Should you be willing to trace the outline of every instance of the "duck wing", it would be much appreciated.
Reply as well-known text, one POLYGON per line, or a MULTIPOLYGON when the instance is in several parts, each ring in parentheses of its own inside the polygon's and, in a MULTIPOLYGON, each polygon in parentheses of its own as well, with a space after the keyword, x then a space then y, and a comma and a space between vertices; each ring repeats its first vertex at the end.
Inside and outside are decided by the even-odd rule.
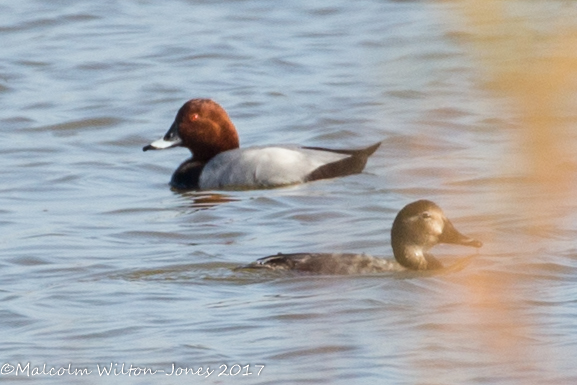
POLYGON ((264 268, 274 270, 288 270, 313 273, 318 274, 332 274, 339 275, 362 274, 377 273, 389 271, 394 271, 403 269, 398 263, 364 254, 344 253, 303 253, 285 254, 279 253, 279 254, 261 258, 243 268, 264 268))
POLYGON ((359 173, 363 171, 369 157, 378 149, 382 142, 379 142, 366 148, 358 150, 338 150, 315 147, 303 147, 306 149, 331 152, 341 154, 351 155, 349 157, 330 163, 324 165, 319 167, 313 171, 306 177, 306 181, 310 181, 345 176, 359 173))

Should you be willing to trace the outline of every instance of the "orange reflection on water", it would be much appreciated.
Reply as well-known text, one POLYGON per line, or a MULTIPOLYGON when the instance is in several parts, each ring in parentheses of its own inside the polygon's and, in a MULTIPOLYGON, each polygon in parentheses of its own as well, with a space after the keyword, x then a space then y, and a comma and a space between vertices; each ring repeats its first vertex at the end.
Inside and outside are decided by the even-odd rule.
POLYGON ((574 114, 576 81, 577 77, 577 26, 574 18, 575 12, 564 13, 562 8, 536 2, 521 2, 506 0, 486 0, 482 1, 464 0, 459 5, 467 25, 467 32, 471 34, 473 44, 469 46, 473 57, 479 60, 487 88, 509 101, 518 118, 518 137, 514 139, 518 147, 511 150, 523 157, 520 161, 527 166, 525 170, 534 182, 552 194, 566 192, 570 185, 570 149, 566 145, 571 140, 566 123, 567 117, 574 114))
MULTIPOLYGON (((527 227, 537 234, 553 226, 570 199, 577 199, 571 190, 576 170, 571 143, 575 141, 568 126, 569 119, 575 116, 577 69, 577 33, 576 12, 560 2, 540 2, 501 0, 465 0, 455 3, 457 19, 464 37, 464 45, 478 65, 480 83, 509 107, 508 116, 513 116, 515 129, 511 131, 510 154, 503 154, 503 166, 528 182, 502 189, 503 201, 509 203, 511 213, 524 213, 527 227), (514 159, 515 165, 508 164, 505 159, 514 159)), ((533 332, 528 325, 534 324, 502 287, 515 288, 514 275, 504 274, 497 278, 480 271, 470 279, 471 308, 479 317, 478 346, 484 346, 495 359, 514 367, 519 371, 543 369, 544 362, 534 355, 535 348, 531 344, 533 332)), ((534 248, 538 248, 539 237, 535 236, 534 248)), ((541 347, 540 356, 548 355, 541 347)), ((515 251, 516 245, 510 244, 511 252, 515 251)), ((497 176, 503 171, 495 170, 497 176)))

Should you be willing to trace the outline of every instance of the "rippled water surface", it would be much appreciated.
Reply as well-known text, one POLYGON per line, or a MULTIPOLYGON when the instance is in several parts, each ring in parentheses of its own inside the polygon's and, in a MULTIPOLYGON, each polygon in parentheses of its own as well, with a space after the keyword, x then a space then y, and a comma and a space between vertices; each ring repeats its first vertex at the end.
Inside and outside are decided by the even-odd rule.
POLYGON ((2 383, 18 383, 28 374, 37 382, 85 383, 418 384, 482 384, 545 383, 574 384, 577 380, 577 197, 575 50, 562 47, 574 43, 576 12, 573 2, 508 2, 492 1, 482 12, 461 2, 385 1, 296 1, 284 3, 261 1, 21 1, 0 3, 0 110, 2 177, 0 188, 0 358, 2 383), (141 147, 164 134, 182 103, 193 97, 212 97, 226 108, 238 129, 242 145, 298 143, 314 146, 354 148, 384 141, 362 174, 274 190, 190 193, 172 191, 167 184, 174 168, 190 154, 184 149, 142 153, 141 147), (434 254, 449 265, 473 254, 460 269, 440 274, 393 273, 364 276, 309 276, 233 270, 237 266, 276 252, 322 251, 363 252, 392 259, 389 231, 397 210, 420 197, 436 201, 462 232, 485 242, 479 252, 458 246, 438 246, 434 254), (92 373, 84 376, 41 374, 70 367, 70 371, 86 368, 92 373), (215 372, 206 378, 182 370, 209 366, 215 372), (99 376, 98 364, 120 372, 124 363, 124 374, 99 376), (16 375, 18 364, 30 370, 16 375))

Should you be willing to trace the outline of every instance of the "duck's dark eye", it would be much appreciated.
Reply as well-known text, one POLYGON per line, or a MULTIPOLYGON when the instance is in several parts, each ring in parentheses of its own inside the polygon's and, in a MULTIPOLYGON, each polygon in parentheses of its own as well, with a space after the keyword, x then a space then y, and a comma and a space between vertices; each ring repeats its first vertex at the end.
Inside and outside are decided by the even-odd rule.
POLYGON ((428 219, 432 218, 431 214, 427 212, 423 212, 421 215, 422 218, 424 219, 428 219))

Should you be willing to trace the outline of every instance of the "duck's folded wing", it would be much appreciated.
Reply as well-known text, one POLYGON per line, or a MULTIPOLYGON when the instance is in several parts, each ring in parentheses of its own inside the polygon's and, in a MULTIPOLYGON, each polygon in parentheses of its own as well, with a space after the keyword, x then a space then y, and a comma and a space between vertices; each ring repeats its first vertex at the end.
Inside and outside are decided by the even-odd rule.
POLYGON ((379 258, 374 257, 364 254, 342 253, 305 253, 283 254, 278 254, 262 258, 244 267, 247 268, 265 268, 273 270, 289 270, 314 273, 319 274, 336 274, 343 275, 377 273, 402 269, 398 263, 379 258))
POLYGON ((306 176, 306 181, 311 181, 339 177, 356 174, 362 172, 370 155, 372 155, 382 143, 380 142, 366 148, 358 150, 335 150, 312 147, 304 147, 308 149, 314 149, 324 151, 328 151, 341 154, 347 154, 349 156, 340 160, 322 165, 306 176))

